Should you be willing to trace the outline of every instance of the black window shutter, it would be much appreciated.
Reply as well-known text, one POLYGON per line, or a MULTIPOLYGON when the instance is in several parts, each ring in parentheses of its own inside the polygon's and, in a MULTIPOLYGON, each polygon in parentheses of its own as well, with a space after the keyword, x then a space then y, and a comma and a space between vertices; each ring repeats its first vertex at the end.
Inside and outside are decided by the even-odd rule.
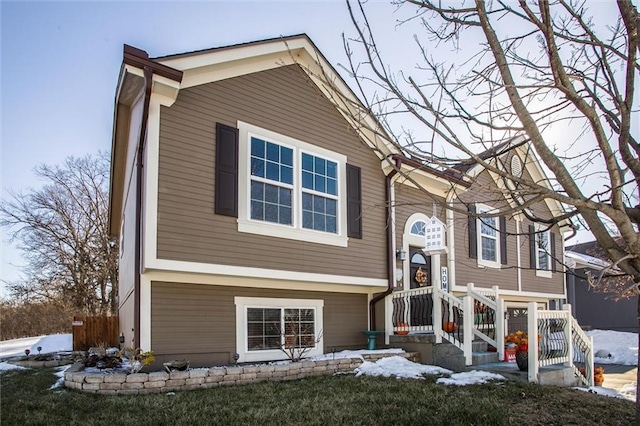
POLYGON ((468 206, 469 215, 468 216, 468 223, 469 257, 472 258, 477 258, 477 219, 475 215, 476 213, 476 206, 472 204, 468 206))
POLYGON ((347 233, 348 237, 360 239, 362 238, 362 207, 361 184, 361 170, 359 167, 348 164, 346 164, 347 190, 347 233))
POLYGON ((554 272, 558 271, 557 270, 556 255, 556 251, 555 242, 556 238, 555 233, 551 232, 550 233, 550 245, 551 265, 551 270, 554 272))
POLYGON ((216 133, 215 186, 215 213, 221 215, 237 217, 238 215, 238 129, 220 123, 216 123, 216 133))
POLYGON ((503 216, 499 217, 500 237, 500 260, 502 265, 507 265, 508 261, 507 254, 507 239, 506 222, 506 218, 503 216))
POLYGON ((530 267, 531 269, 535 269, 537 268, 536 259, 537 255, 536 244, 536 240, 535 229, 533 225, 529 225, 529 236, 530 258, 530 267))

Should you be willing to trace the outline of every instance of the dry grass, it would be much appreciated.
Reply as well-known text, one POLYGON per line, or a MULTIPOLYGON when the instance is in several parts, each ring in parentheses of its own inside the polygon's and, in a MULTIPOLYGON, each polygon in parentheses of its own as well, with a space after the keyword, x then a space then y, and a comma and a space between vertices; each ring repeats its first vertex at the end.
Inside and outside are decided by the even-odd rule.
POLYGON ((180 392, 173 396, 162 394, 138 396, 100 396, 61 389, 47 390, 56 381, 52 370, 37 370, 12 371, 2 374, 0 418, 2 425, 50 425, 54 424, 77 425, 191 425, 195 424, 290 425, 417 425, 625 425, 634 423, 634 404, 628 401, 600 396, 570 389, 510 382, 460 387, 437 385, 433 376, 423 380, 405 380, 366 377, 356 378, 350 375, 312 378, 288 382, 268 382, 243 386, 228 386, 198 391, 180 392))

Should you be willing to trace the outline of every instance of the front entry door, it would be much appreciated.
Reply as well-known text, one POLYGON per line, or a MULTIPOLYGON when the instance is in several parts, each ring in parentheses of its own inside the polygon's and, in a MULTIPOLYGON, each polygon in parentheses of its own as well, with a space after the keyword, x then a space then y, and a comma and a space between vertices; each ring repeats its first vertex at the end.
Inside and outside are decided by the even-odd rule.
MULTIPOLYGON (((425 255, 423 251, 419 248, 414 247, 410 247, 409 251, 410 271, 410 289, 418 288, 432 285, 431 274, 431 258, 425 255)), ((412 296, 410 301, 411 309, 411 326, 425 326, 433 324, 432 318, 433 310, 433 298, 431 294, 420 295, 412 296)))

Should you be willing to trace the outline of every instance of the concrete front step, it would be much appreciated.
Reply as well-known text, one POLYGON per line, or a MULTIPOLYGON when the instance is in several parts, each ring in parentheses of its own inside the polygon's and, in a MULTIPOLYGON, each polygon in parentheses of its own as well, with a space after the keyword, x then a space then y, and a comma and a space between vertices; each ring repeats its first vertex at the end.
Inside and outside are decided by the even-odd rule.
MULTIPOLYGON (((561 365, 555 365, 553 366, 543 367, 538 371, 537 383, 543 385, 552 385, 569 387, 580 386, 580 381, 576 376, 572 367, 561 365)), ((501 375, 510 380, 528 382, 528 371, 520 371, 515 363, 501 362, 491 363, 467 367, 467 370, 478 370, 487 371, 501 375)))
MULTIPOLYGON (((433 348, 434 364, 456 371, 466 371, 468 367, 465 362, 465 357, 461 350, 449 343, 435 344, 433 348)), ((487 342, 473 342, 472 363, 473 366, 492 363, 496 363, 499 361, 497 352, 490 352, 486 351, 487 342)))

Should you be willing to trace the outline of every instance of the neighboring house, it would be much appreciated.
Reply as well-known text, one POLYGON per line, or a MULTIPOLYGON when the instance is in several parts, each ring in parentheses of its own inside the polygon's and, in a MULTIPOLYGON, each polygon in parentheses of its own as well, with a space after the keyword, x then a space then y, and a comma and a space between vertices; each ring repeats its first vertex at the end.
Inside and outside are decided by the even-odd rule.
POLYGON ((611 264, 596 257, 601 251, 596 241, 592 241, 568 247, 565 255, 571 268, 567 270, 567 300, 571 305, 574 316, 582 327, 588 329, 598 329, 631 332, 638 332, 638 313, 637 296, 629 298, 620 298, 618 294, 611 290, 603 291, 592 286, 587 278, 587 273, 591 275, 592 281, 597 281, 604 270, 611 264))
MULTIPOLYGON (((144 51, 126 46, 115 101, 110 202, 110 233, 120 237, 119 318, 126 345, 153 350, 158 362, 187 357, 193 366, 261 361, 285 358, 279 348, 294 335, 297 345, 309 347, 309 355, 365 346, 364 330, 375 329, 393 333, 387 301, 394 291, 424 286, 446 286, 450 294, 464 296, 469 282, 487 291, 497 285, 514 322, 529 300, 547 306, 554 300, 566 298, 561 259, 564 227, 543 232, 523 214, 481 219, 464 212, 486 212, 515 202, 511 199, 495 199, 482 191, 486 185, 502 188, 503 182, 469 161, 453 172, 437 170, 404 156, 384 139, 375 119, 361 112, 360 102, 305 34, 150 59, 144 51), (462 179, 462 171, 477 179, 462 179)), ((501 157, 525 176, 538 181, 546 179, 533 154, 522 145, 505 150, 501 157)), ((561 212, 560 206, 550 201, 530 209, 539 217, 549 218, 561 212)))

